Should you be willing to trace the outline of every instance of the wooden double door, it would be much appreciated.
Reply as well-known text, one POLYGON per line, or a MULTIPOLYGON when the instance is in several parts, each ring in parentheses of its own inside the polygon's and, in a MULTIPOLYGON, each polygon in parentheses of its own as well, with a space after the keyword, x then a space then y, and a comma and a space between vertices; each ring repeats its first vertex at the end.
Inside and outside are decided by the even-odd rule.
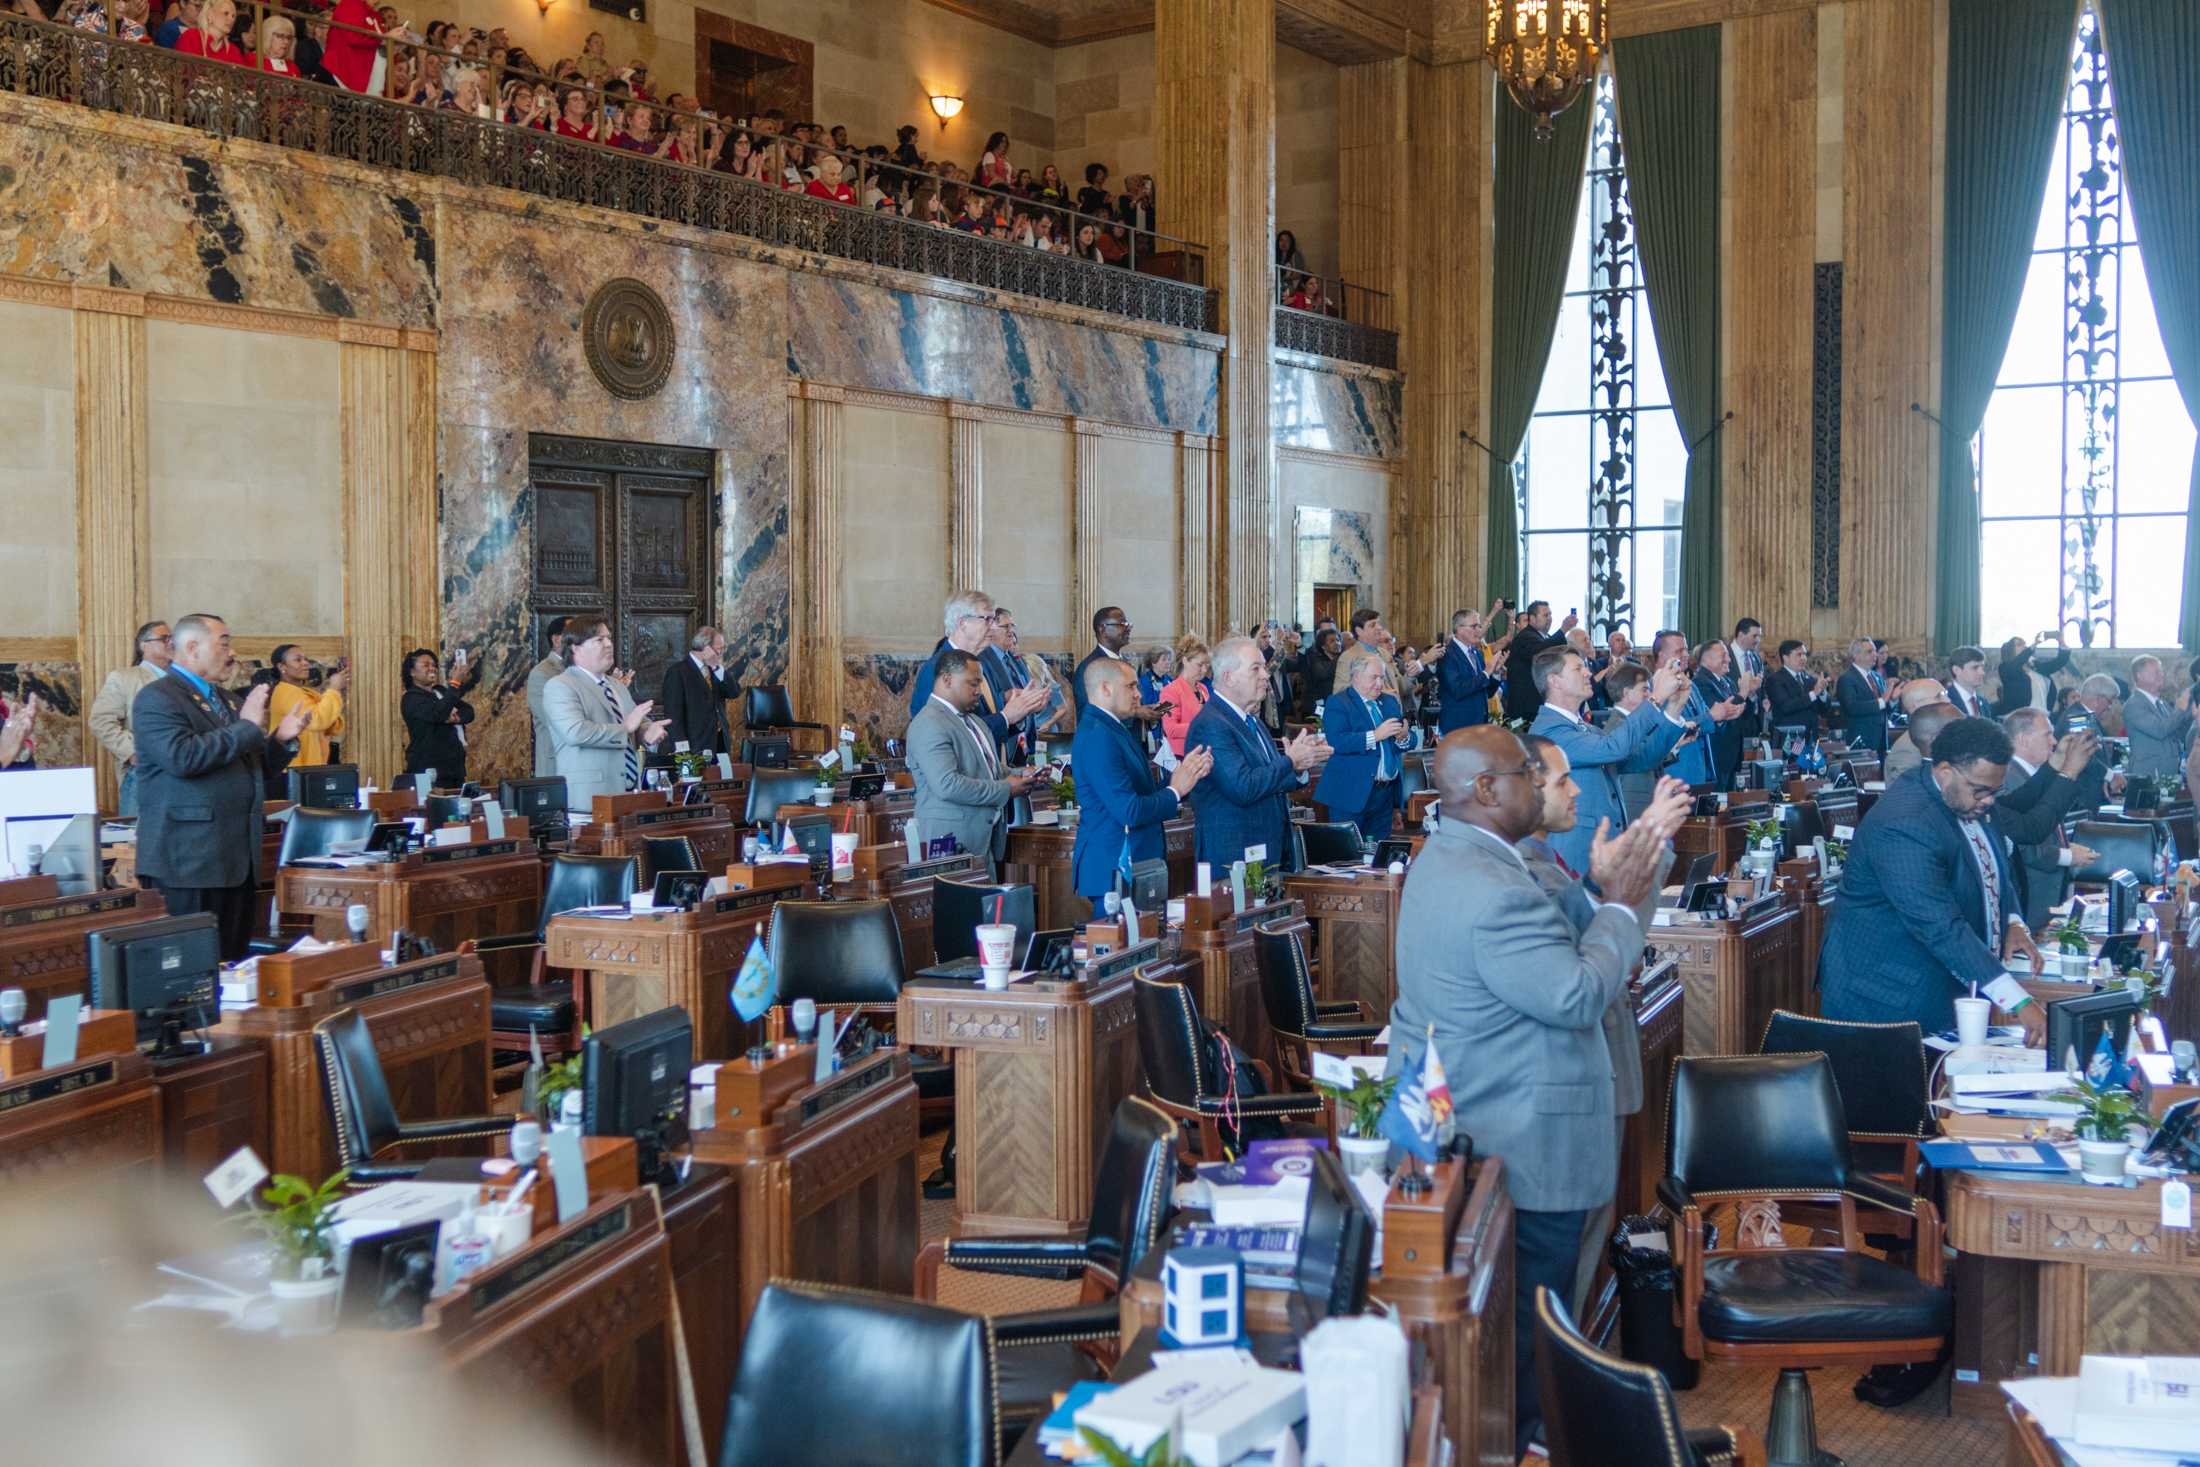
POLYGON ((609 617, 618 643, 618 666, 635 670, 635 698, 655 698, 665 670, 685 654, 693 631, 712 620, 715 525, 712 454, 709 450, 530 434, 530 477, 536 534, 529 604, 533 647, 542 648, 546 623, 558 616, 593 612, 609 617))

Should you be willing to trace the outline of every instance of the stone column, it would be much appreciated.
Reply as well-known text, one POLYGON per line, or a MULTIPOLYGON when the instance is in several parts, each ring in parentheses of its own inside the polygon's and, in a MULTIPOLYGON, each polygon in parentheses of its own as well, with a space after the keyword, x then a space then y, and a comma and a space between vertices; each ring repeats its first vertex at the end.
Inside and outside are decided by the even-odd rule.
MULTIPOLYGON (((150 552, 146 344, 142 294, 80 285, 74 288, 75 422, 78 529, 79 660, 83 703, 87 708, 110 672, 129 665, 134 655, 133 635, 138 625, 154 615, 150 552)), ((102 809, 115 809, 120 771, 113 761, 86 739, 87 755, 96 771, 98 796, 102 809)))
POLYGON ((805 585, 795 604, 808 629, 800 665, 807 670, 807 718, 836 729, 841 721, 843 668, 842 629, 842 517, 844 465, 844 398, 840 389, 804 383, 801 407, 801 479, 797 496, 800 519, 799 562, 805 585))
POLYGON ((1107 531, 1105 486, 1102 473, 1100 424, 1074 417, 1069 424, 1074 436, 1072 549, 1075 571, 1071 633, 1073 641, 1087 635, 1099 607, 1110 603, 1111 591, 1101 583, 1101 548, 1107 531))
POLYGON ((1178 434, 1180 545, 1179 625, 1183 633, 1212 638, 1216 633, 1211 564, 1214 553, 1212 526, 1216 480, 1213 441, 1208 435, 1185 433, 1178 434))
POLYGON ((950 422, 949 461, 952 490, 948 529, 948 580, 951 591, 982 587, 983 561, 983 420, 976 408, 965 403, 949 403, 950 422))
POLYGON ((1219 394, 1220 477, 1210 554, 1204 559, 1214 585, 1211 609, 1225 613, 1228 626, 1242 627, 1276 612, 1273 563, 1278 509, 1276 458, 1271 434, 1270 379, 1274 298, 1271 270, 1274 224, 1275 21, 1272 0, 1158 0, 1155 10, 1157 177, 1163 180, 1162 227, 1207 246, 1207 283, 1217 291, 1218 328, 1228 336, 1219 394))

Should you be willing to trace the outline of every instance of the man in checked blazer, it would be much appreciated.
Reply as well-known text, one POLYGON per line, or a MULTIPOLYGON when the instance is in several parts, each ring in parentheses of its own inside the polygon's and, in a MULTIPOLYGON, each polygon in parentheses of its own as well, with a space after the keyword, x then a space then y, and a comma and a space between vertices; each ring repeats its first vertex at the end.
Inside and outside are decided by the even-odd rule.
POLYGON ((623 680, 611 676, 616 649, 610 624, 601 618, 574 619, 568 627, 569 670, 545 684, 543 701, 551 738, 555 774, 566 779, 569 811, 590 814, 595 794, 623 793, 639 787, 640 749, 659 745, 666 736, 668 721, 648 718, 654 702, 635 703, 623 680))

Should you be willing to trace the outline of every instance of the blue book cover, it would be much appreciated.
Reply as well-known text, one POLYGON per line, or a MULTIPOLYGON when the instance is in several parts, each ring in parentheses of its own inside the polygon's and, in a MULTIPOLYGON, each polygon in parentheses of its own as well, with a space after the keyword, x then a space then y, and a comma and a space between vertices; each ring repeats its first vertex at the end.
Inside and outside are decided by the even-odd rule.
POLYGON ((1083 1379, 1071 1385, 1062 1402, 1040 1424, 1038 1440, 1042 1446, 1075 1439, 1077 1435, 1074 1419, 1077 1411, 1100 1396, 1117 1389, 1116 1383, 1083 1379))
POLYGON ((2004 1142, 1941 1140, 1927 1140, 1920 1145, 1921 1155, 1928 1164, 1940 1169, 1962 1169, 2031 1172, 2064 1172, 2070 1169, 2057 1150, 2045 1142, 2016 1140, 2004 1142))
POLYGON ((1329 1149, 1326 1140, 1318 1138, 1284 1138, 1272 1140, 1256 1140, 1247 1146, 1243 1162, 1245 1185, 1272 1185, 1287 1178, 1300 1179, 1310 1178, 1314 1170, 1313 1153, 1329 1149))

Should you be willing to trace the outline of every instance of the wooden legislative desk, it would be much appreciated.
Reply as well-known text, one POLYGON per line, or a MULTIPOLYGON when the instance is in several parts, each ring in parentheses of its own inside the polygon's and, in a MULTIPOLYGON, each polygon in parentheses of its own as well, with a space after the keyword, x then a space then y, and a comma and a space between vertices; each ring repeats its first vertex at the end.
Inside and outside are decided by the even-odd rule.
POLYGON ((287 866, 277 874, 277 903, 284 918, 311 923, 314 936, 325 941, 350 942, 346 911, 352 904, 364 904, 370 913, 366 941, 386 949, 399 929, 427 939, 446 952, 454 952, 462 941, 532 931, 537 925, 543 879, 543 865, 530 841, 509 836, 413 852, 394 862, 351 868, 287 866))
POLYGON ((1651 928, 1649 944, 1675 957, 1677 974, 1685 990, 1682 1053, 1688 1055, 1735 1055, 1756 1053, 1770 1015, 1776 1008, 1806 1013, 1810 979, 1801 962, 1802 914, 1794 902, 1776 892, 1751 904, 1739 918, 1651 928))
POLYGON ((1953 1410, 1966 1415, 1997 1416, 2003 1407, 1999 1381, 2021 1375, 2075 1376, 2081 1354, 2200 1355, 2200 1244, 2191 1230, 2160 1226, 2160 1181, 2145 1181, 2129 1189, 2023 1179, 2007 1174, 1948 1171, 1942 1176, 1948 1242, 1958 1253, 1953 1278, 1956 1297, 1953 1410))
POLYGON ((822 807, 812 801, 780 805, 773 818, 782 823, 807 818, 825 817, 834 832, 854 831, 859 837, 859 845, 901 844, 906 854, 906 828, 914 816, 914 789, 892 789, 857 802, 847 798, 848 783, 844 780, 837 782, 835 800, 822 807))
POLYGON ((1150 940, 1085 965, 1077 982, 1022 981, 997 991, 969 984, 918 980, 902 988, 896 1030, 906 1044, 949 1051, 955 1070, 955 1118, 958 1158, 953 1229, 956 1235, 1079 1233, 1087 1224, 1096 1168, 1120 1100, 1139 1090, 1140 1072, 1132 983, 1134 970, 1159 954, 1161 943, 1150 940))
POLYGON ((1715 857, 1713 874, 1723 875, 1743 857, 1747 823, 1753 812, 1748 808, 1731 808, 1715 815, 1688 817, 1673 838, 1676 878, 1687 871, 1690 861, 1707 852, 1715 857))
POLYGON ((935 880, 946 878, 982 883, 987 880, 984 859, 969 852, 913 864, 907 861, 907 844, 898 838, 881 844, 859 846, 854 855, 854 877, 835 883, 834 897, 845 900, 887 900, 892 906, 900 936, 905 980, 912 979, 920 969, 933 965, 936 955, 933 933, 933 891, 935 880))
POLYGON ((1223 1028, 1249 1056, 1277 1071, 1277 1049, 1267 1016, 1254 944, 1255 928, 1278 923, 1295 928, 1303 944, 1309 933, 1298 902, 1287 897, 1232 911, 1229 885, 1217 883, 1210 897, 1186 896, 1184 922, 1180 930, 1179 959, 1193 967, 1188 981, 1203 1017, 1223 1028))
POLYGON ((94 930, 166 916, 166 905, 157 892, 132 887, 67 897, 49 896, 0 905, 0 987, 20 987, 26 992, 28 1020, 42 1019, 51 997, 84 993, 87 979, 87 933, 94 930))
MULTIPOLYGON (((1075 893, 1071 865, 1076 827, 1060 825, 1018 825, 1010 827, 1002 872, 1003 881, 1034 885, 1039 929, 1051 929, 1080 926, 1092 917, 1091 901, 1075 893)), ((1179 896, 1192 889, 1196 827, 1188 810, 1164 824, 1164 856, 1169 869, 1169 893, 1179 896)))
POLYGON ((693 1133, 694 1158, 729 1169, 736 1189, 735 1306, 726 1316, 737 1322, 733 1354, 767 1282, 776 1277, 840 1284, 907 1296, 913 1291, 918 1237, 918 1097, 905 1054, 888 1050, 852 1064, 831 1079, 788 1094, 752 1125, 726 1113, 727 1082, 721 1073, 719 1126, 693 1133))
POLYGON ((737 1188, 727 1168, 696 1162, 686 1181, 663 1195, 665 1227, 670 1246, 672 1276, 679 1303, 704 1440, 714 1448, 721 1438, 728 1396, 738 1362, 740 1336, 736 1324, 738 1265, 737 1188))
MULTIPOLYGON (((383 968, 370 944, 353 950, 361 968, 285 1000, 269 993, 264 958, 262 1003, 254 1008, 224 1012, 217 1034, 264 1050, 267 1056, 269 1148, 264 1154, 271 1170, 319 1179, 338 1169, 339 1155, 312 1030, 315 1023, 342 1008, 355 1006, 366 1021, 399 1118, 410 1121, 490 1113, 490 991, 477 958, 447 954, 383 968)), ((416 1160, 435 1153, 422 1146, 406 1153, 416 1160)), ((471 1149, 459 1141, 453 1149, 461 1153, 471 1149)))
POLYGON ((1796 905, 1801 925, 1797 960, 1800 966, 1801 1007, 1796 1011, 1817 1014, 1816 972, 1820 953, 1831 922, 1838 889, 1838 876, 1831 882, 1824 880, 1814 860, 1802 859, 1782 863, 1776 885, 1796 905))
POLYGON ((1404 878, 1382 870, 1347 876, 1304 872, 1285 877, 1285 894, 1300 903, 1312 930, 1311 953, 1322 1000, 1360 1002, 1373 1023, 1387 1023, 1396 992, 1395 941, 1404 878))
POLYGON ((267 1048, 218 1031, 209 1033, 210 1053, 153 1066, 152 1073, 160 1104, 163 1167, 176 1179, 195 1182, 241 1147, 249 1146, 264 1159, 270 1155, 270 1057, 267 1048))
POLYGON ((807 895, 808 885, 733 891, 703 900, 695 910, 623 918, 556 916, 549 923, 545 944, 546 965, 580 972, 592 1025, 604 1027, 673 1006, 686 1009, 695 1027, 695 1061, 726 1060, 746 1050, 753 1036, 731 1008, 730 984, 753 940, 763 934, 778 899, 807 895))
POLYGON ((13 1202, 114 1180, 148 1181, 161 1161, 161 1108, 146 1059, 134 1053, 95 1056, 67 1066, 36 1070, 0 1084, 0 1195, 13 1202))
POLYGON ((673 805, 661 792, 641 791, 627 794, 595 796, 591 822, 572 832, 567 848, 576 854, 635 857, 638 865, 637 885, 648 885, 656 874, 644 857, 647 839, 685 837, 694 845, 700 871, 717 872, 742 858, 741 834, 737 824, 720 805, 709 802, 691 806, 673 805))

